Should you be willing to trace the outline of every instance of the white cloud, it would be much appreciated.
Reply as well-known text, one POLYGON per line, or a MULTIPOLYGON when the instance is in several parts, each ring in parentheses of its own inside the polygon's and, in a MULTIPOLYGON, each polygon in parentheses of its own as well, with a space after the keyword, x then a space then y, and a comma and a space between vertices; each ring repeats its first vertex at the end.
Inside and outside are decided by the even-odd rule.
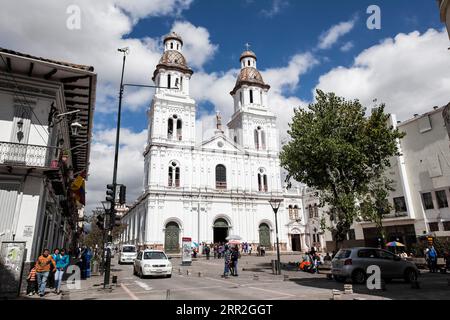
POLYGON ((350 32, 354 27, 357 20, 356 18, 351 19, 353 20, 345 21, 333 26, 327 31, 322 34, 319 38, 319 42, 318 47, 320 49, 328 49, 332 47, 340 38, 350 32))
POLYGON ((210 36, 208 30, 202 27, 197 27, 186 21, 176 21, 172 27, 172 30, 179 34, 183 39, 184 46, 183 47, 183 52, 190 66, 196 68, 201 69, 203 65, 213 57, 219 46, 210 43, 210 36))
POLYGON ((290 4, 285 0, 272 0, 272 3, 270 8, 268 9, 264 9, 260 12, 265 16, 270 17, 272 17, 280 13, 284 7, 288 6, 290 4))
POLYGON ((408 34, 399 34, 393 38, 389 38, 376 45, 365 50, 356 57, 353 65, 349 67, 337 67, 320 77, 317 88, 327 91, 332 91, 339 95, 352 99, 358 98, 365 106, 370 107, 375 97, 380 102, 384 102, 388 112, 397 114, 398 118, 403 120, 409 118, 415 113, 423 113, 435 106, 448 103, 449 99, 450 77, 448 70, 450 59, 448 52, 448 36, 444 30, 438 31, 431 29, 422 34, 416 31, 408 34))
MULTIPOLYGON (((95 132, 93 143, 91 147, 90 172, 89 178, 86 184, 87 190, 87 200, 86 213, 90 214, 92 209, 101 205, 100 201, 105 199, 106 185, 112 183, 112 178, 114 158, 114 150, 116 134, 115 129, 108 129, 95 132)), ((127 185, 127 202, 132 203, 142 193, 143 187, 143 181, 144 159, 142 154, 146 145, 147 137, 147 130, 136 133, 128 129, 121 129, 121 143, 119 151, 118 176, 118 183, 127 185)))
POLYGON ((340 50, 343 52, 347 52, 354 48, 354 43, 350 41, 348 42, 347 42, 342 46, 341 46, 340 50))

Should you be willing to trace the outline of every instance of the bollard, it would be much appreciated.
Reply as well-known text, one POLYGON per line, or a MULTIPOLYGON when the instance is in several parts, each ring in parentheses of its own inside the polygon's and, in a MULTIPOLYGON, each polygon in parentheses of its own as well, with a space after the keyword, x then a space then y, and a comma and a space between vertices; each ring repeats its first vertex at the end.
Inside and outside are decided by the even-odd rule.
POLYGON ((339 290, 333 289, 332 292, 332 300, 341 300, 341 292, 339 290))
POLYGON ((344 284, 344 294, 353 294, 353 291, 352 284, 344 284))

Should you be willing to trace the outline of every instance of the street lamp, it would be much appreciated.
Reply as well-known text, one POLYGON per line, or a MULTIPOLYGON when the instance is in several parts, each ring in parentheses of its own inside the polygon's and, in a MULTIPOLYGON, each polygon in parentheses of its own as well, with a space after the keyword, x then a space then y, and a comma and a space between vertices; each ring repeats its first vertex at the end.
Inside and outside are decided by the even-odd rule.
POLYGON ((282 200, 283 199, 276 198, 272 198, 269 202, 272 208, 275 215, 276 236, 276 240, 277 258, 277 274, 280 275, 281 273, 281 267, 280 256, 279 243, 278 228, 277 217, 277 213, 281 204, 282 200))

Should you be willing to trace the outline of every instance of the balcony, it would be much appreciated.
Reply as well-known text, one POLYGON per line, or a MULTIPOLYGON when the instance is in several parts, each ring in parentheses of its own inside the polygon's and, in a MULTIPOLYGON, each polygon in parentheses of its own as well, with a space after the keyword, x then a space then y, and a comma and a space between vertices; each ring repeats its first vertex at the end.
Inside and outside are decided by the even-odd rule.
POLYGON ((25 167, 40 168, 49 168, 54 169, 58 168, 58 148, 52 147, 34 145, 6 142, 0 142, 0 165, 25 167))

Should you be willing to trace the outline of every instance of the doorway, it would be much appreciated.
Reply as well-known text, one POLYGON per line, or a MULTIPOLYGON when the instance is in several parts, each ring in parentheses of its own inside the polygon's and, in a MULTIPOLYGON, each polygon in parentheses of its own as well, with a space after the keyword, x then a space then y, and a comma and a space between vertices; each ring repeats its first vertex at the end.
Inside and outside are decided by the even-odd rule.
POLYGON ((224 219, 220 218, 215 221, 213 229, 213 239, 214 243, 225 243, 226 241, 226 237, 228 237, 229 227, 228 222, 224 219))
POLYGON ((172 252, 170 253, 179 252, 180 248, 179 247, 179 239, 180 229, 179 225, 175 222, 170 222, 166 225, 165 234, 165 243, 164 248, 166 252, 172 252))
POLYGON ((259 245, 268 248, 272 247, 271 246, 270 234, 270 230, 269 226, 265 223, 262 223, 259 227, 259 245))
POLYGON ((301 251, 301 246, 300 235, 298 234, 291 234, 291 241, 292 251, 301 251))

